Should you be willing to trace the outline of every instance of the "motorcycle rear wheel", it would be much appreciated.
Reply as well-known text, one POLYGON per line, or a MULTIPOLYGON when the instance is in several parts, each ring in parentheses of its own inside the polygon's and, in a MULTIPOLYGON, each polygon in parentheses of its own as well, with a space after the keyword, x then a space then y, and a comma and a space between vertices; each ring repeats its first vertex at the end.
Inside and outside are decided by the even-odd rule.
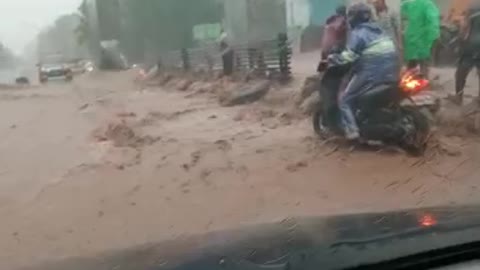
POLYGON ((328 136, 329 138, 331 134, 330 133, 324 125, 324 122, 322 110, 318 109, 320 110, 316 110, 313 114, 312 121, 314 130, 317 135, 322 139, 328 139, 328 136))
MULTIPOLYGON (((327 139, 338 136, 344 136, 343 132, 342 127, 329 125, 327 120, 322 109, 318 108, 313 114, 312 118, 312 122, 315 133, 322 139, 326 140, 327 139)), ((331 117, 340 117, 337 115, 335 115, 331 117)), ((340 121, 339 119, 335 121, 340 121)))
POLYGON ((404 114, 412 121, 414 126, 414 130, 412 134, 408 134, 404 139, 401 146, 410 154, 416 156, 422 156, 427 148, 428 140, 430 136, 430 126, 429 119, 417 109, 413 108, 402 108, 404 114))

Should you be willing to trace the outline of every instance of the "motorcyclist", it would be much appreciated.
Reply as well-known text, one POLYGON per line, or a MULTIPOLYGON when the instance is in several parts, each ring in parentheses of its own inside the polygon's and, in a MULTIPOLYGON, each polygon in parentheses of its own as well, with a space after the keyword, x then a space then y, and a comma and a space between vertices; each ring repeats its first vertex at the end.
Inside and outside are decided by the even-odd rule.
POLYGON ((376 24, 372 20, 373 15, 371 9, 368 5, 361 3, 350 6, 348 13, 348 18, 350 26, 350 31, 345 50, 340 53, 330 55, 328 60, 330 66, 352 64, 351 77, 344 91, 339 95, 339 106, 341 113, 341 118, 346 138, 350 140, 355 140, 359 138, 360 134, 358 126, 356 122, 353 105, 356 99, 378 85, 385 83, 396 83, 399 79, 399 57, 393 40, 376 24))

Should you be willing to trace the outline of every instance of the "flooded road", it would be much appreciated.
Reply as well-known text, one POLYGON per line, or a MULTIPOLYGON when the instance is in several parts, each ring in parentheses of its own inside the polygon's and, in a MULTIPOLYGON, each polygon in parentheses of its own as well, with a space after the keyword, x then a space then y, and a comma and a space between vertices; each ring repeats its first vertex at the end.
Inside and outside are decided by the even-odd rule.
POLYGON ((70 84, 60 82, 30 89, 0 91, 0 152, 0 218, 0 269, 10 269, 63 258, 85 256, 181 236, 257 223, 281 220, 293 216, 310 216, 391 210, 428 206, 468 204, 478 202, 480 143, 473 138, 448 137, 442 139, 455 150, 436 150, 421 158, 414 158, 393 150, 362 150, 319 141, 314 135, 309 119, 296 114, 290 103, 296 85, 271 91, 265 99, 254 104, 227 108, 218 105, 217 98, 208 92, 198 94, 164 87, 141 87, 133 83, 133 73, 97 73, 77 78, 70 84))

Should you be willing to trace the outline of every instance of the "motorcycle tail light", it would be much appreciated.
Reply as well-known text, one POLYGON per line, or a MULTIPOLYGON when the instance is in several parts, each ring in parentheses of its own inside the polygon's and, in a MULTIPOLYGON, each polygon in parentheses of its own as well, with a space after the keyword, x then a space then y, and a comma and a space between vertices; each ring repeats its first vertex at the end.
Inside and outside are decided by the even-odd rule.
POLYGON ((411 72, 406 72, 402 77, 401 79, 400 86, 402 90, 408 93, 413 94, 418 92, 428 87, 429 85, 429 80, 422 78, 420 78, 411 72))

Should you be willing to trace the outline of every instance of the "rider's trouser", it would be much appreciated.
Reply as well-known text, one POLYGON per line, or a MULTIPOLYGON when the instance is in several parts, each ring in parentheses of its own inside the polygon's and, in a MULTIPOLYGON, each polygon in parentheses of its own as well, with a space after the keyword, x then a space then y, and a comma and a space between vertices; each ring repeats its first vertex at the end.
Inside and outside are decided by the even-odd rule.
POLYGON ((366 77, 361 74, 356 73, 352 76, 347 86, 344 91, 340 96, 339 101, 339 108, 341 112, 341 119, 344 130, 346 135, 355 134, 359 134, 359 129, 356 121, 354 109, 354 101, 361 95, 369 89, 369 82, 366 77))
POLYGON ((360 133, 356 120, 355 113, 355 100, 360 96, 372 89, 375 86, 384 83, 397 82, 399 74, 398 59, 395 53, 389 53, 385 54, 366 56, 362 57, 354 67, 352 71, 352 76, 343 93, 340 94, 339 99, 339 106, 341 113, 341 118, 344 130, 347 136, 360 133))

